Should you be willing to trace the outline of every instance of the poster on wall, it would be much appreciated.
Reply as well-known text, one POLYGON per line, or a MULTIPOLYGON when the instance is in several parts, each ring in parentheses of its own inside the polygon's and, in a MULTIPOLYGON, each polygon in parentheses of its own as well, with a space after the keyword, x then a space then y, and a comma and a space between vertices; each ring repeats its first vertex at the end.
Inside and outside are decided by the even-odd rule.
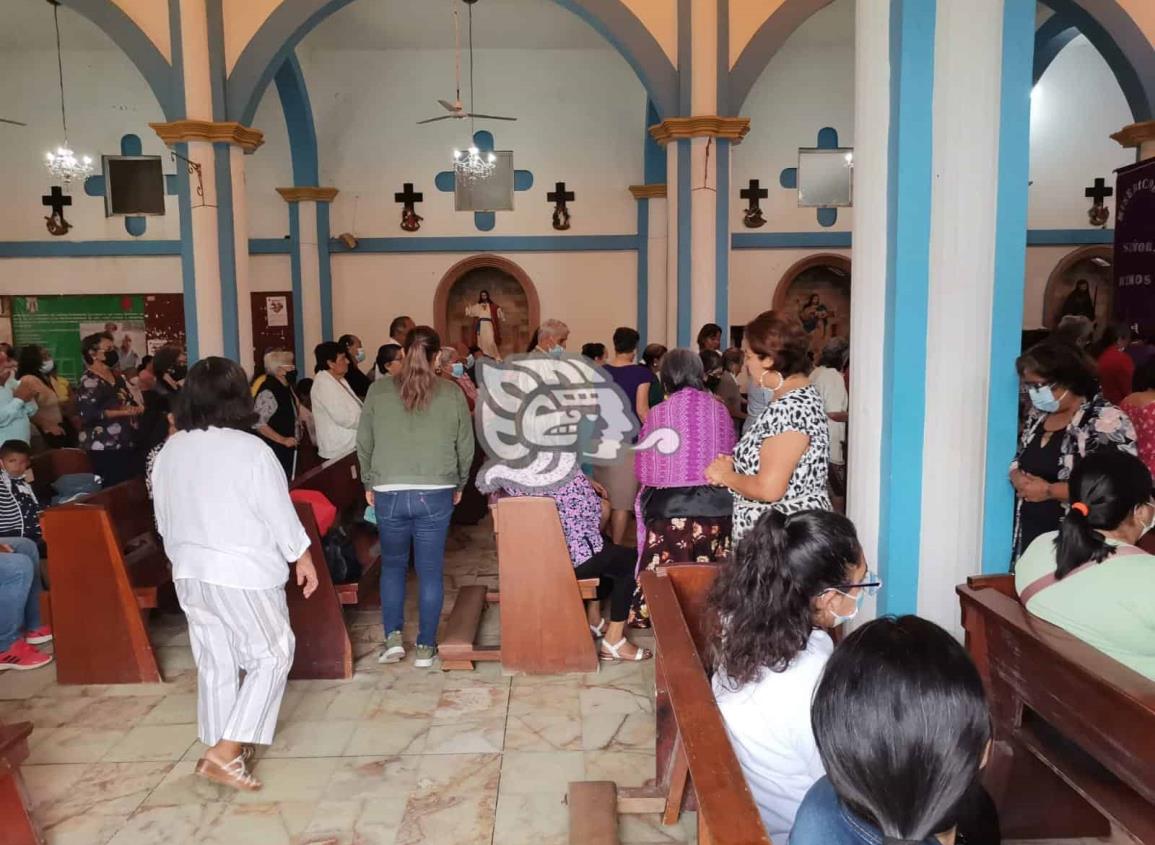
POLYGON ((266 326, 270 328, 277 327, 287 327, 289 324, 288 316, 289 312, 288 308, 287 297, 279 295, 267 297, 265 301, 266 307, 266 326))
POLYGON ((1138 324, 1146 335, 1155 330, 1155 160, 1149 160, 1117 170, 1114 266, 1116 292, 1115 303, 1115 317, 1128 324, 1138 324))
POLYGON ((140 295, 79 295, 75 296, 12 296, 14 345, 36 344, 46 347, 57 364, 57 373, 74 382, 83 371, 80 348, 82 338, 88 334, 115 329, 113 333, 119 351, 127 336, 130 348, 138 352, 146 348, 144 297, 140 295))

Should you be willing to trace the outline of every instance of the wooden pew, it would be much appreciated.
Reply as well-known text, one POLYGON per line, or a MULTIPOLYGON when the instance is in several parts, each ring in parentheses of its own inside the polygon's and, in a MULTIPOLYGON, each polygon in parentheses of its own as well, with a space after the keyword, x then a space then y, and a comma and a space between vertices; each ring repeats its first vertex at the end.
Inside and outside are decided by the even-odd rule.
POLYGON ((441 663, 444 670, 472 669, 474 662, 500 660, 505 671, 541 674, 596 672, 599 663, 582 599, 595 598, 599 579, 576 580, 554 500, 541 497, 511 497, 498 500, 493 509, 499 568, 500 591, 493 592, 483 585, 461 586, 440 640, 441 663), (475 641, 485 606, 501 603, 501 646, 478 646, 475 641))
POLYGON ((698 810, 698 842, 702 845, 771 845, 758 810, 727 735, 723 719, 715 703, 704 659, 706 640, 706 597, 718 569, 711 565, 684 565, 642 574, 642 583, 652 620, 656 646, 656 714, 658 722, 657 752, 658 776, 651 785, 635 789, 610 789, 606 783, 570 783, 571 824, 569 841, 573 845, 616 845, 617 814, 662 812, 664 824, 674 824, 693 796, 698 810), (584 820, 575 819, 578 806, 584 820))
POLYGON ((331 580, 324 558, 320 537, 311 507, 302 503, 295 503, 297 514, 310 539, 310 549, 318 579, 318 586, 313 595, 306 600, 293 570, 286 586, 290 621, 296 640, 296 646, 293 665, 289 675, 290 679, 347 679, 352 677, 352 649, 343 615, 341 600, 331 580))
POLYGON ((969 648, 984 678, 990 700, 994 730, 993 756, 985 774, 986 785, 999 809, 1003 837, 1017 839, 1109 836, 1112 825, 1139 843, 1155 843, 1155 682, 1149 680, 1059 628, 1030 615, 1015 597, 1012 575, 972 579, 957 588, 969 648))
POLYGON ((148 635, 146 622, 148 611, 158 606, 158 591, 171 585, 171 572, 162 547, 155 534, 151 504, 143 478, 112 486, 79 502, 46 509, 41 518, 45 539, 53 554, 47 563, 51 592, 44 594, 45 621, 53 625, 57 678, 60 684, 158 683, 162 680, 148 635))
POLYGON ((52 486, 55 481, 64 475, 82 473, 92 473, 92 467, 87 452, 74 448, 51 449, 32 457, 31 462, 33 477, 32 487, 37 497, 43 506, 47 506, 51 501, 54 494, 52 486))
POLYGON ((0 723, 0 845, 43 845, 45 841, 39 827, 31 815, 29 798, 19 769, 20 764, 29 756, 28 737, 32 731, 32 724, 28 722, 9 724, 0 723))

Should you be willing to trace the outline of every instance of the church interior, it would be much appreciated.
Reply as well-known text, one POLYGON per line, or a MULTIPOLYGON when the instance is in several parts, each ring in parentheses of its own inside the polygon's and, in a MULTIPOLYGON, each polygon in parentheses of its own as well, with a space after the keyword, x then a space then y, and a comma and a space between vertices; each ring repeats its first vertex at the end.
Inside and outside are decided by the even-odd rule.
MULTIPOLYGON (((0 0, 0 465, 0 844, 215 842, 306 845, 752 843, 1033 842, 1069 845, 1155 843, 1155 616, 1145 595, 1155 463, 1155 269, 1155 2, 1151 0, 0 0), (192 498, 241 476, 221 457, 197 465, 200 487, 176 486, 178 445, 196 430, 193 383, 227 371, 235 362, 251 386, 252 443, 276 443, 300 526, 273 535, 289 583, 274 590, 290 645, 271 742, 205 731, 210 654, 189 605, 175 534, 192 498), (895 822, 846 785, 819 728, 824 689, 878 627, 914 619, 946 635, 940 653, 965 661, 989 716, 969 784, 927 826, 895 822), (582 575, 562 499, 483 485, 489 379, 515 359, 594 359, 635 423, 614 463, 570 470, 605 510, 593 559, 622 551, 631 573, 582 575), (861 573, 811 584, 802 639, 743 677, 723 631, 741 567, 773 569, 803 552, 752 535, 834 538, 846 523, 861 573), (653 428, 676 424, 680 377, 723 400, 726 435, 695 471, 694 491, 723 494, 726 538, 703 553, 701 533, 651 566, 650 492, 679 485, 642 478, 653 428), (773 744, 747 745, 720 678, 788 680, 819 634, 833 655, 790 716, 765 687, 743 718, 772 725, 804 713, 805 761, 773 744), (441 526, 436 644, 426 641, 429 588, 418 527, 397 554, 402 596, 386 595, 398 503, 456 487, 451 524, 441 526), (435 430, 463 464, 452 482, 389 472, 430 446, 435 430), (1111 624, 1030 611, 1082 578, 1102 577, 1084 603, 1111 624), (462 387, 426 406, 405 388, 428 341, 435 380, 462 387), (867 826, 817 834, 818 784, 867 826), (34 539, 31 589, 7 578, 14 537, 34 539), (1063 544, 1077 526, 1092 573, 1063 566, 1063 544), (1086 480, 1097 472, 1132 472, 1139 498, 1086 480), (827 442, 811 502, 795 497, 817 445, 827 442), (634 597, 624 634, 609 588, 628 577, 634 597), (466 406, 457 429, 403 415, 466 406), (816 424, 787 414, 801 394, 821 396, 816 424), (993 834, 974 823, 977 792, 997 817, 993 834), (840 516, 817 531, 797 515, 812 508, 840 516), (1053 551, 1039 582, 1024 582, 1029 564, 1053 551), (775 496, 756 484, 788 462, 775 496), (211 756, 233 740, 246 748, 231 762, 211 756), (797 791, 784 822, 767 808, 797 791), (1123 451, 1134 468, 1088 458, 1123 451), (775 781, 759 753, 792 770, 775 781), (93 411, 83 393, 119 394, 93 411), (741 503, 754 509, 756 525, 738 527, 741 503)), ((241 659, 229 697, 264 678, 241 659)))

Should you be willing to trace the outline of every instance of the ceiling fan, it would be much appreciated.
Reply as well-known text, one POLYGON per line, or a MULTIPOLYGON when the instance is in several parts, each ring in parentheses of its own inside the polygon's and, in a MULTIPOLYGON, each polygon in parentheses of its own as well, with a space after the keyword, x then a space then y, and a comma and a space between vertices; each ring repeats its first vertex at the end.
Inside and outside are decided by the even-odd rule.
POLYGON ((478 0, 461 0, 469 6, 468 40, 470 82, 470 111, 465 111, 461 95, 461 49, 458 12, 455 5, 453 11, 455 27, 456 85, 456 97, 453 103, 441 98, 437 101, 449 114, 418 121, 418 126, 449 119, 477 119, 514 121, 518 118, 474 113, 472 22, 472 7, 478 0))

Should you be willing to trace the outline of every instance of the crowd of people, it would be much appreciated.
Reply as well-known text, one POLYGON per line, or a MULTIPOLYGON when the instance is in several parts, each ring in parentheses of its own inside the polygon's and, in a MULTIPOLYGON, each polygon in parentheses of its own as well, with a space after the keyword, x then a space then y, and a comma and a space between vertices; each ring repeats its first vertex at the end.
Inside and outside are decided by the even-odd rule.
MULTIPOLYGON (((599 578, 598 598, 588 604, 590 630, 602 661, 644 661, 654 656, 626 634, 651 624, 638 573, 693 562, 720 566, 709 600, 714 696, 769 835, 795 843, 948 842, 957 830, 975 842, 991 841, 993 807, 979 783, 991 736, 979 674, 950 634, 917 617, 879 619, 859 627, 836 646, 830 632, 851 621, 880 584, 843 509, 848 419, 847 342, 833 337, 816 358, 798 318, 768 310, 744 325, 739 345, 723 350, 720 326, 703 326, 695 349, 641 346, 637 330, 620 326, 609 344, 586 342, 580 354, 617 386, 641 442, 667 430, 678 434, 677 450, 622 448, 611 461, 592 460, 586 431, 562 460, 581 469, 551 481, 511 473, 489 494, 552 498, 577 578, 599 578)), ((315 563, 287 492, 307 443, 326 461, 355 452, 381 548, 382 664, 406 660, 404 609, 408 566, 416 569, 418 617, 413 666, 433 667, 444 600, 444 556, 450 524, 464 497, 476 489, 478 368, 495 360, 479 346, 455 347, 403 315, 394 320, 367 373, 363 340, 351 334, 315 347, 313 378, 298 379, 292 351, 269 350, 251 383, 235 362, 207 357, 186 373, 182 352, 169 346, 127 368, 110 334, 95 334, 82 342, 85 370, 74 390, 62 390, 50 356, 36 346, 0 355, 0 670, 38 668, 52 658, 35 647, 52 638, 38 616, 43 548, 37 499, 26 482, 34 426, 46 445, 81 444, 106 483, 142 474, 148 456, 157 526, 170 559, 199 674, 200 775, 240 790, 261 788, 251 769, 252 745, 270 742, 294 649, 283 587, 292 570, 307 597, 316 586, 315 563)), ((1021 443, 1008 477, 1016 492, 1013 570, 1023 605, 1150 678, 1155 678, 1155 651, 1148 638, 1155 616, 1132 587, 1152 559, 1138 544, 1155 523, 1150 462, 1155 450, 1155 361, 1121 329, 1092 336, 1068 320, 1053 336, 1026 350, 1017 362, 1025 399, 1021 443)), ((570 328, 550 318, 537 328, 527 356, 563 360, 569 356, 570 328)))

